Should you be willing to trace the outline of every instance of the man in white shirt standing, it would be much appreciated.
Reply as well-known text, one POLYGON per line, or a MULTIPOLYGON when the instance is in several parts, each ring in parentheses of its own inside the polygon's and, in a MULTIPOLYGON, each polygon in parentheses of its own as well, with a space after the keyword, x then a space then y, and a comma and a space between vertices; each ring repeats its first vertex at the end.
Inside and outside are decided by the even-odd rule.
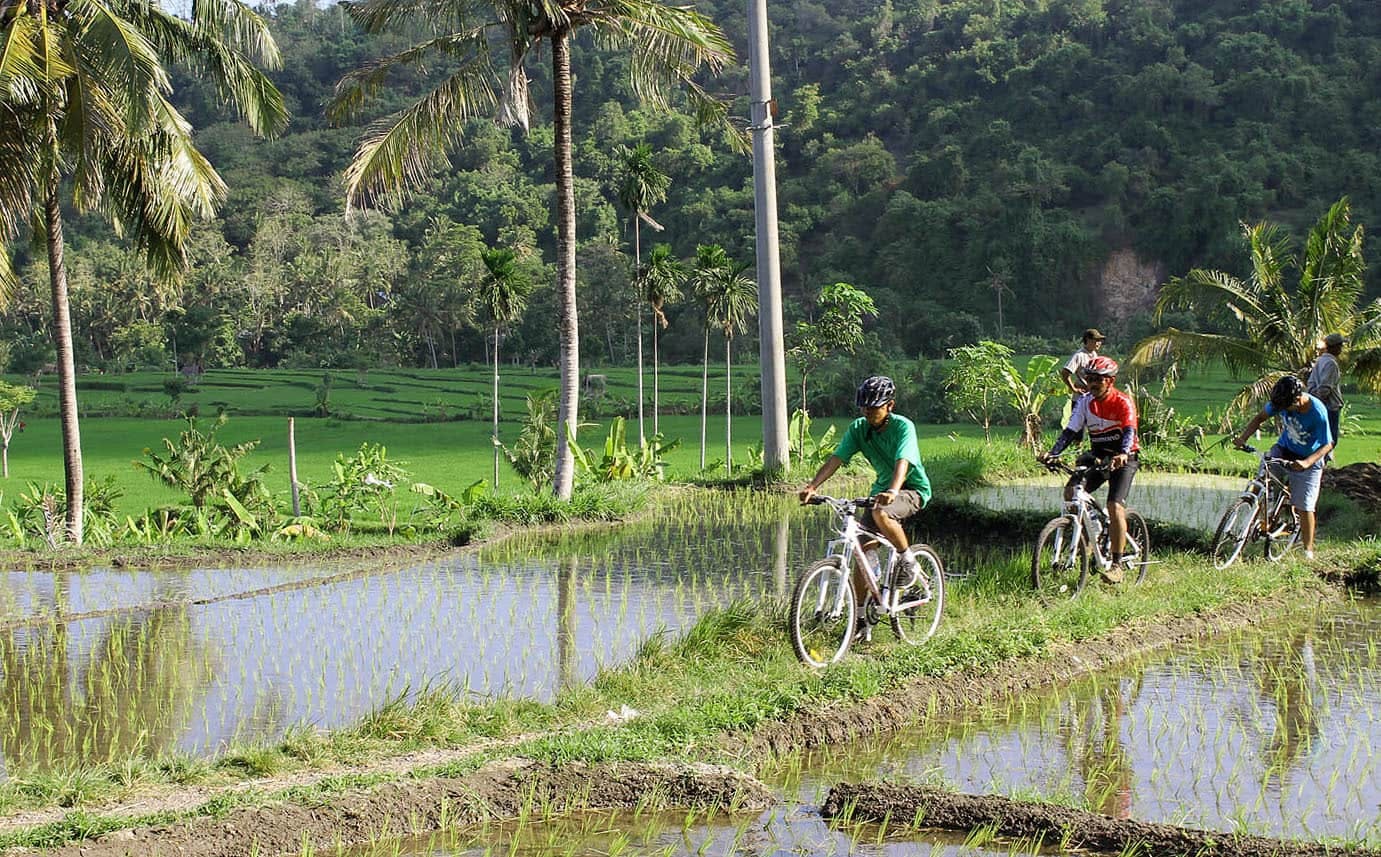
POLYGON ((1061 378, 1068 389, 1072 400, 1088 391, 1081 373, 1098 354, 1105 339, 1104 335, 1097 328, 1089 328, 1083 332, 1082 347, 1073 354, 1065 365, 1059 370, 1061 378))
POLYGON ((1341 333, 1333 332, 1316 343, 1318 355, 1307 381, 1307 392, 1324 403, 1327 413, 1335 451, 1338 443, 1341 411, 1344 403, 1341 394, 1341 373, 1338 359, 1345 341, 1341 333))

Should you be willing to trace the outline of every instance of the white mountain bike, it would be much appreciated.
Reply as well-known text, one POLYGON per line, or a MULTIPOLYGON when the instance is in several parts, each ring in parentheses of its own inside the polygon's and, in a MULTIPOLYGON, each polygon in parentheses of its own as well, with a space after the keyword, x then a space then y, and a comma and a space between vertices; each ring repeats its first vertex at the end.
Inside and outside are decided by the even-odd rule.
POLYGON ((808 502, 812 505, 829 505, 839 521, 836 537, 828 543, 827 555, 807 568, 795 584, 790 607, 790 634, 797 656, 807 665, 819 668, 843 659, 858 632, 870 640, 873 628, 885 615, 898 640, 916 645, 932 637, 940 622, 944 600, 944 572, 940 558, 927 544, 912 545, 909 549, 916 559, 916 571, 907 568, 890 542, 881 534, 862 526, 858 513, 875 505, 872 498, 842 499, 816 495, 808 502), (852 570, 859 564, 866 568, 867 590, 861 607, 851 582, 852 570))
MULTIPOLYGON (((1076 481, 1073 499, 1065 502, 1062 513, 1048 522, 1038 536, 1032 560, 1032 587, 1046 597, 1075 597, 1085 588, 1091 570, 1108 570, 1111 566, 1110 524, 1106 511, 1085 487, 1085 480, 1081 478, 1076 481)), ((1126 580, 1138 584, 1144 579, 1150 560, 1150 540, 1148 527, 1140 514, 1129 508, 1126 512, 1127 533, 1122 559, 1126 580)), ((1106 469, 1106 462, 1072 468, 1063 462, 1053 461, 1046 463, 1048 469, 1080 477, 1098 469, 1106 469)))

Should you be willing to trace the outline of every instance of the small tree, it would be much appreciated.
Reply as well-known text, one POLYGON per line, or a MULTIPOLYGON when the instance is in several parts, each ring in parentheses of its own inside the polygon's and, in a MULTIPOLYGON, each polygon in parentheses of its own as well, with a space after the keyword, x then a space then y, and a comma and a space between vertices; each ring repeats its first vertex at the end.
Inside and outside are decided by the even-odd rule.
POLYGON ((36 396, 36 390, 30 386, 13 385, 0 380, 0 463, 3 469, 3 478, 9 478, 8 461, 8 452, 13 434, 22 424, 19 420, 20 409, 30 404, 36 396))
POLYGON ((951 401, 956 408, 967 413, 984 428, 985 440, 991 440, 990 429, 992 420, 1003 403, 1005 382, 1004 369, 1012 353, 1010 348, 985 339, 977 344, 950 349, 949 355, 955 361, 945 382, 951 401))
POLYGON ((983 425, 986 439, 991 441, 990 426, 994 416, 1001 408, 1012 408, 1021 420, 1022 431, 1018 443, 1035 451, 1040 446, 1042 423, 1041 413, 1045 404, 1060 386, 1053 371, 1059 361, 1050 355, 1035 355, 1028 360, 1024 371, 1018 370, 1012 360, 1013 352, 1009 347, 985 339, 976 345, 951 349, 950 353, 955 362, 946 385, 956 406, 968 412, 983 425))
MULTIPOLYGON (((801 400, 800 409, 803 419, 795 422, 799 431, 804 432, 808 424, 807 391, 808 376, 836 354, 852 354, 863 341, 863 320, 865 316, 876 317, 877 311, 874 302, 865 292, 847 283, 838 282, 823 288, 816 302, 818 313, 815 321, 798 321, 791 335, 792 344, 788 351, 801 376, 801 400)), ((804 460, 806 442, 802 435, 797 445, 804 460)))

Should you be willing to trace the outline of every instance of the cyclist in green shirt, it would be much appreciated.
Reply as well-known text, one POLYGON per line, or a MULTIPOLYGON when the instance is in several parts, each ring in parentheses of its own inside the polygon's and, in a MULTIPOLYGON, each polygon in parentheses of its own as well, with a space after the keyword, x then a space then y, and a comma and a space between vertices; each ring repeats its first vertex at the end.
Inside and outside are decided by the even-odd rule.
POLYGON ((860 451, 873 467, 877 476, 871 488, 875 503, 874 507, 866 512, 863 523, 885 537, 897 550, 907 568, 916 569, 915 559, 909 550, 909 541, 902 522, 919 512, 931 498, 931 487, 920 458, 915 425, 910 419, 893 412, 895 404, 895 385, 887 376, 873 376, 866 379, 857 389, 856 402, 863 415, 851 423, 831 456, 798 494, 800 501, 805 504, 828 478, 860 451))

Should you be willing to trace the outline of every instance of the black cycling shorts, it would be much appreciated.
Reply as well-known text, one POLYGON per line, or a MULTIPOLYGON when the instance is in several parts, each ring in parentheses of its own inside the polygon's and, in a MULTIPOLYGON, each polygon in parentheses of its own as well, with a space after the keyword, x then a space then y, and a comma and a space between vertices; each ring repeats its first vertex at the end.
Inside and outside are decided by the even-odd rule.
MULTIPOLYGON (((1106 481, 1109 487, 1107 503, 1117 503, 1125 506, 1132 482, 1139 465, 1136 453, 1131 453, 1127 464, 1109 474, 1106 470, 1090 470, 1086 474, 1072 476, 1067 484, 1072 489, 1078 481, 1083 480, 1086 489, 1091 493, 1097 490, 1106 481)), ((1077 457, 1076 466, 1093 466, 1099 458, 1091 452, 1086 452, 1077 457)))

